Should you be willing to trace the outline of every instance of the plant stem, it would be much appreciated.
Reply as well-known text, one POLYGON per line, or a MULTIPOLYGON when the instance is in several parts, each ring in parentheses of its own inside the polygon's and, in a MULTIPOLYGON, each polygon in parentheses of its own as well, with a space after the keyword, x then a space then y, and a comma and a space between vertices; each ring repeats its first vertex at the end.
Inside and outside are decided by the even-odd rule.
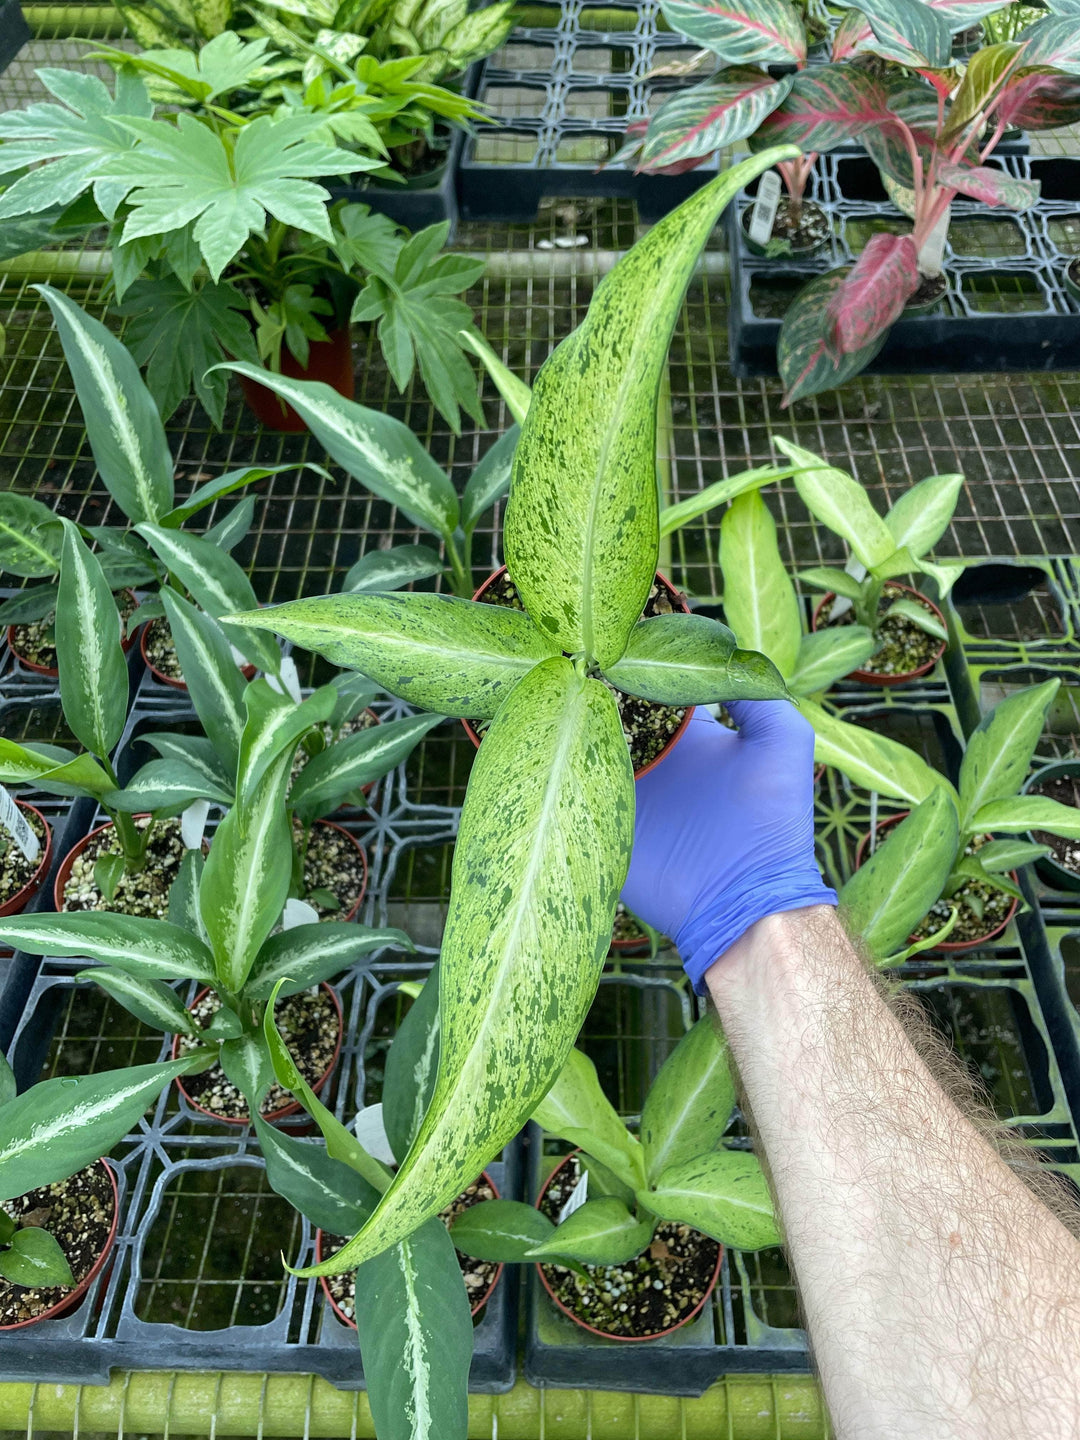
POLYGON ((469 572, 453 535, 444 536, 451 577, 451 587, 454 594, 462 598, 471 599, 474 591, 469 572))

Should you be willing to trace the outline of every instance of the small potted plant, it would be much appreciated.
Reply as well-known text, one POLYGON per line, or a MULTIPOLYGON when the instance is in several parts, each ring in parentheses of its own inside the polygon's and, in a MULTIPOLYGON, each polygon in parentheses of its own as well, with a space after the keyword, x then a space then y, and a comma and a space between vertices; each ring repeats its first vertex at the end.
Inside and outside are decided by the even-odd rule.
MULTIPOLYGON (((1045 847, 1048 853, 1036 859, 1036 869, 1047 884, 1058 890, 1080 891, 1080 843, 1077 839, 1040 828, 1034 823, 1028 838, 1034 844, 1045 847)), ((1047 799, 1080 812, 1080 760, 1066 759, 1052 762, 1041 767, 1030 776, 1023 786, 1023 794, 1047 799)))
POLYGON ((724 1245, 748 1252, 780 1244, 768 1187, 755 1155, 723 1146, 736 1098, 725 1045, 712 1018, 704 1017, 689 1031, 663 1066, 643 1106, 640 1140, 626 1128, 601 1090, 591 1060, 574 1049, 554 1087, 532 1118, 548 1133, 578 1147, 560 1160, 542 1185, 535 1208, 513 1201, 493 1201, 470 1208, 454 1224, 451 1233, 457 1247, 489 1261, 536 1261, 541 1282, 554 1304, 582 1328, 616 1341, 657 1340, 691 1321, 706 1304, 718 1278, 724 1245))
POLYGON ((4 792, 0 792, 0 917, 20 913, 37 893, 47 876, 52 856, 52 829, 41 810, 25 801, 15 800, 4 792))

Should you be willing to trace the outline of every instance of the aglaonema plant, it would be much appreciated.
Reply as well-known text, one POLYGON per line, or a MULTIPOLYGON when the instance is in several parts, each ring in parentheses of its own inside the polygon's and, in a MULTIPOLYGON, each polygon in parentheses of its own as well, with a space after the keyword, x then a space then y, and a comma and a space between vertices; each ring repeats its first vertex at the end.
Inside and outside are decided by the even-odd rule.
MULTIPOLYGON (((604 682, 650 701, 682 705, 786 694, 781 677, 764 657, 739 651, 730 630, 704 617, 677 613, 640 620, 656 573, 659 542, 655 412, 667 347, 697 255, 725 205, 749 178, 795 152, 780 147, 722 175, 658 224, 598 287, 583 325, 558 347, 539 373, 515 457, 504 531, 505 559, 525 609, 503 609, 445 595, 377 593, 303 600, 229 620, 275 630, 430 712, 491 721, 474 765, 462 813, 441 962, 442 1051, 434 1096, 408 1155, 366 1226, 332 1262, 338 1268, 362 1264, 409 1234, 458 1194, 517 1130, 554 1081, 569 1053, 596 988, 630 851, 634 808, 633 772, 615 698, 604 682)), ((325 1263, 302 1273, 330 1273, 325 1263)))

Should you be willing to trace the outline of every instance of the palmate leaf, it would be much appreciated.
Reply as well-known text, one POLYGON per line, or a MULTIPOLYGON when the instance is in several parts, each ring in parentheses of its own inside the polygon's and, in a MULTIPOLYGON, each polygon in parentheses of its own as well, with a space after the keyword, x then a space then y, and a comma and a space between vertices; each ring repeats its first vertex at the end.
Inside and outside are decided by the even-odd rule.
POLYGON ((792 75, 776 79, 751 66, 740 66, 724 70, 707 82, 678 92, 664 102, 650 119, 636 167, 638 172, 648 172, 693 158, 703 158, 754 133, 765 117, 786 97, 793 83, 792 75))
POLYGON ((783 408, 797 400, 832 389, 845 383, 866 368, 881 350, 887 338, 887 331, 879 335, 860 350, 835 358, 829 349, 827 312, 833 297, 842 285, 848 272, 844 270, 835 270, 812 281, 798 293, 784 316, 777 348, 777 365, 784 387, 783 408))
POLYGON ((267 63, 268 38, 262 37, 246 43, 233 31, 224 31, 199 49, 147 49, 133 56, 129 51, 103 47, 86 58, 105 59, 117 65, 127 65, 167 83, 166 87, 150 85, 151 91, 165 89, 160 99, 170 98, 181 103, 183 95, 203 104, 248 84, 267 63))
POLYGON ((558 1076, 594 995, 610 936, 616 896, 624 878, 632 840, 634 799, 632 770, 615 703, 604 685, 582 675, 562 656, 538 665, 514 687, 500 709, 476 757, 463 810, 439 974, 441 1048, 437 1086, 416 1140, 371 1221, 331 1263, 303 1273, 328 1273, 366 1261, 408 1235, 475 1179, 485 1163, 519 1128, 558 1076), (529 746, 520 746, 521 725, 528 724, 529 746))
POLYGON ((765 64, 775 62, 793 63, 801 67, 806 58, 806 35, 799 11, 787 0, 662 0, 661 11, 672 29, 715 53, 727 64, 765 64))
POLYGON ((873 234, 852 269, 839 287, 832 292, 825 310, 826 336, 831 355, 837 358, 862 352, 876 341, 900 316, 907 301, 919 286, 918 254, 911 235, 873 234))
POLYGON ((306 178, 350 173, 374 167, 378 162, 309 138, 324 124, 320 115, 260 116, 242 128, 230 152, 223 138, 189 114, 181 113, 176 124, 152 120, 126 122, 138 139, 136 149, 109 162, 108 175, 125 183, 130 210, 122 234, 122 242, 172 232, 195 221, 193 235, 215 283, 253 232, 263 229, 268 215, 302 231, 330 241, 331 233, 327 212, 328 190, 306 178))

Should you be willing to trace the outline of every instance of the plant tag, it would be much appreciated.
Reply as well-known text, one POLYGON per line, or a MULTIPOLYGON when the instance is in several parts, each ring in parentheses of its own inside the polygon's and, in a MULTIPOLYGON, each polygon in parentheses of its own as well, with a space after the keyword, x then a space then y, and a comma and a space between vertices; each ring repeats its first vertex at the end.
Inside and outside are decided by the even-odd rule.
POLYGON ((298 705, 302 702, 303 698, 295 660, 290 655, 282 658, 280 669, 280 679, 283 685, 285 693, 298 705))
POLYGON ((24 856, 31 864, 37 860, 40 852, 40 842, 14 799, 4 787, 0 785, 0 824, 9 833, 24 856))
POLYGON ((183 844, 187 849, 196 850, 201 846, 211 802, 203 798, 192 802, 181 814, 181 832, 183 844))
POLYGON ((586 1169, 560 1210, 558 1222, 560 1224, 586 1203, 588 1196, 588 1183, 589 1175, 586 1169))
POLYGON ((758 245, 765 245, 771 237, 775 220, 782 187, 780 176, 775 170, 770 170, 761 175, 751 217, 748 233, 751 241, 758 245))
POLYGON ((374 1158, 390 1165, 396 1165, 396 1158, 390 1146, 383 1119, 383 1108, 381 1102, 364 1108, 357 1113, 353 1128, 357 1140, 374 1158))
POLYGON ((295 898, 291 898, 286 901, 282 916, 282 929, 286 931, 300 926, 319 922, 319 915, 317 910, 307 902, 295 898))
POLYGON ((946 240, 951 216, 951 205, 944 212, 927 237, 917 257, 918 270, 921 275, 934 277, 941 274, 946 240))

